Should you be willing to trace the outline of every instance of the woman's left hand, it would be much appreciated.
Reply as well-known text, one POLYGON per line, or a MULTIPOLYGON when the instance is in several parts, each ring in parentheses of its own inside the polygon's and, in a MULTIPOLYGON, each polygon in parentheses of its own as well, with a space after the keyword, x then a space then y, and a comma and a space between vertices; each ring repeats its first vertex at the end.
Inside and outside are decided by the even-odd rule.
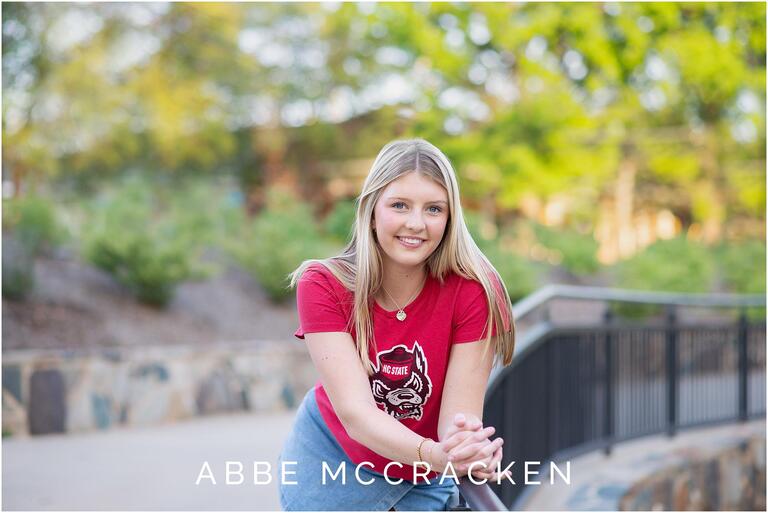
POLYGON ((471 472, 473 479, 478 480, 500 481, 505 476, 511 477, 510 471, 505 471, 500 474, 498 472, 498 465, 502 460, 503 454, 503 450, 500 446, 494 453, 489 463, 484 468, 482 465, 478 464, 473 467, 471 472))
MULTIPOLYGON (((489 438, 485 438, 478 442, 474 442, 467 445, 463 444, 456 448, 449 451, 449 461, 451 461, 457 471, 464 473, 473 465, 474 472, 484 469, 492 469, 497 465, 501 452, 501 448, 504 442, 503 438, 497 438, 491 441, 489 438)), ((468 440, 473 440, 472 436, 468 440)))
POLYGON ((450 461, 455 471, 461 475, 465 475, 472 463, 476 463, 474 474, 485 465, 488 470, 496 466, 495 456, 503 443, 503 439, 499 438, 491 442, 489 438, 495 431, 494 427, 482 428, 482 423, 477 419, 468 419, 462 414, 457 414, 454 418, 454 424, 447 430, 444 440, 444 446, 450 457, 450 461))

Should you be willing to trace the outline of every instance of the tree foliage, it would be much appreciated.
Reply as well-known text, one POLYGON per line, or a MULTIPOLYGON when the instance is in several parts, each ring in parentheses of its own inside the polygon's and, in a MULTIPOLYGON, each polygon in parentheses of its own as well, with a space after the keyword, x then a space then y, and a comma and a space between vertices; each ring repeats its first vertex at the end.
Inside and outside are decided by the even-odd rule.
POLYGON ((765 216, 765 5, 716 3, 246 4, 175 3, 59 4, 7 3, 3 5, 3 174, 21 189, 74 176, 99 180, 137 167, 169 174, 232 173, 238 177, 249 207, 264 207, 264 195, 274 183, 291 182, 307 199, 328 201, 316 194, 335 175, 326 164, 371 157, 387 140, 408 136, 425 137, 444 149, 455 163, 468 204, 484 204, 496 219, 519 214, 531 197, 543 202, 565 193, 575 197, 566 224, 597 221, 596 205, 608 197, 621 204, 616 188, 622 169, 631 169, 631 209, 669 208, 687 225, 700 225, 707 240, 718 241, 731 234, 764 237, 760 222, 765 216))

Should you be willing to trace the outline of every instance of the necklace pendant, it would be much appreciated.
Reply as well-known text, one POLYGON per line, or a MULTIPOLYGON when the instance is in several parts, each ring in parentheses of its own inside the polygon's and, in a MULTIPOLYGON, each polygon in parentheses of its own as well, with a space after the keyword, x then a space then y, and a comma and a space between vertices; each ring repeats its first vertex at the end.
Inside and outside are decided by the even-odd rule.
POLYGON ((405 312, 401 309, 397 311, 396 317, 399 321, 403 321, 405 320, 407 316, 405 312))

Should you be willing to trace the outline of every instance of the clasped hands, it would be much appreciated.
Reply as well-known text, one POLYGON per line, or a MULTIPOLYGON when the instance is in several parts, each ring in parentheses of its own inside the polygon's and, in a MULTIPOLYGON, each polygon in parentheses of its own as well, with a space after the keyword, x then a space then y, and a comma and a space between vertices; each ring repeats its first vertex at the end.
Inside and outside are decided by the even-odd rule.
POLYGON ((485 479, 495 481, 500 478, 497 472, 497 467, 502 458, 502 447, 504 440, 500 437, 491 441, 490 437, 496 432, 493 426, 483 428, 482 423, 476 419, 467 419, 464 414, 459 413, 455 415, 453 423, 432 451, 436 469, 445 469, 450 462, 458 477, 467 475, 472 465, 472 478, 479 480, 485 479))

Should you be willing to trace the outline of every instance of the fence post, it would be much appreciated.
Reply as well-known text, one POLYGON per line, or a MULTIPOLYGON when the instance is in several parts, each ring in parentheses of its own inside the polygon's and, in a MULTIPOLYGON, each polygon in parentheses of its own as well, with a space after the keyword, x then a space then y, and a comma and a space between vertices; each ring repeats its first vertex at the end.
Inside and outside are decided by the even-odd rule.
POLYGON ((748 416, 748 358, 747 335, 747 318, 746 311, 742 310, 739 316, 738 327, 738 351, 739 399, 739 420, 743 422, 747 420, 748 416))
POLYGON ((612 451, 612 446, 614 435, 613 389, 613 339, 612 326, 614 322, 614 314, 609 302, 604 313, 604 320, 606 327, 605 352, 605 408, 604 429, 605 445, 604 450, 605 454, 609 456, 612 451))
POLYGON ((666 312, 667 316, 666 358, 667 364, 667 433, 670 437, 675 435, 677 426, 677 383, 678 379, 677 364, 678 356, 677 339, 678 335, 677 328, 676 307, 673 305, 669 305, 666 312))

